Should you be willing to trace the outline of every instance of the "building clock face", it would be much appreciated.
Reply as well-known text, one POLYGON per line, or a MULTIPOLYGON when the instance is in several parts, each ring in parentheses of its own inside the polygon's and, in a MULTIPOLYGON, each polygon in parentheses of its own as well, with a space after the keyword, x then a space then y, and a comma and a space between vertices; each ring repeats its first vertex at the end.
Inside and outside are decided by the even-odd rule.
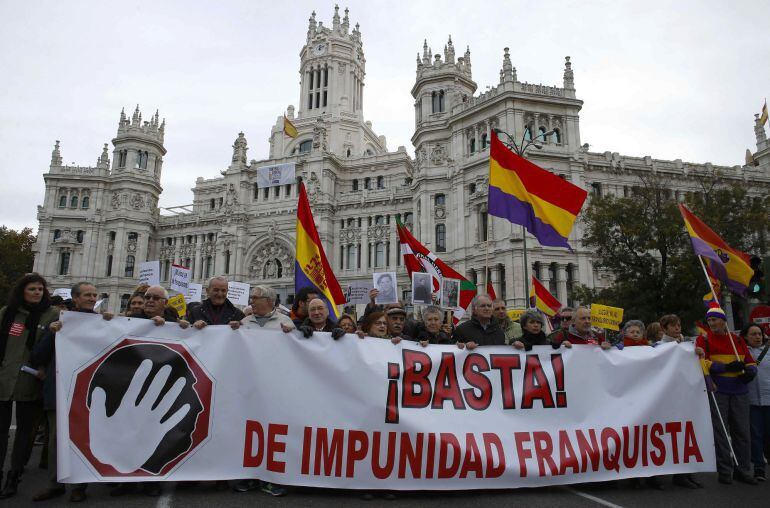
POLYGON ((328 46, 324 43, 317 43, 312 47, 312 51, 313 55, 317 56, 322 55, 326 52, 328 46))

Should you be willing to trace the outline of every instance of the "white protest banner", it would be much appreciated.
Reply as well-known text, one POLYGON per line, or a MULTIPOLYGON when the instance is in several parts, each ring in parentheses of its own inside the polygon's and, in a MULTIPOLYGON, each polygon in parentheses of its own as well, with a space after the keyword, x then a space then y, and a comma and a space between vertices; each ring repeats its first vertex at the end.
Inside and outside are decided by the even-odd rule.
POLYGON ((371 291, 372 287, 371 283, 354 281, 349 284, 345 290, 345 299, 348 304, 366 304, 370 303, 369 291, 371 291))
POLYGON ((185 294, 185 299, 188 303, 197 302, 201 302, 202 294, 202 284, 194 283, 189 283, 188 286, 187 291, 185 294))
POLYGON ((58 478, 65 483, 216 480, 254 478, 278 484, 349 489, 459 490, 553 485, 715 470, 713 433, 703 375, 691 344, 669 344, 604 351, 597 347, 576 345, 566 350, 537 345, 528 353, 503 346, 481 347, 471 351, 440 345, 420 346, 404 340, 396 346, 386 340, 345 335, 335 342, 328 333, 317 332, 307 340, 299 334, 218 326, 182 329, 172 322, 158 327, 150 320, 117 317, 108 322, 95 315, 64 312, 62 329, 57 335, 58 478), (142 385, 150 390, 137 401, 142 385))
POLYGON ((160 264, 158 260, 155 261, 139 262, 139 276, 138 280, 139 284, 158 285, 160 284, 160 264))
POLYGON ((296 183, 295 172, 295 163, 284 163, 275 165, 265 166, 257 168, 257 184, 259 188, 269 187, 296 183))
POLYGON ((249 304, 250 285, 247 283, 228 281, 228 290, 227 297, 233 304, 245 306, 249 304))
POLYGON ((191 276, 191 269, 178 265, 172 265, 170 272, 170 289, 182 293, 187 293, 189 283, 191 276))
POLYGON ((65 300, 71 299, 71 288, 58 288, 53 291, 52 296, 60 296, 65 300))

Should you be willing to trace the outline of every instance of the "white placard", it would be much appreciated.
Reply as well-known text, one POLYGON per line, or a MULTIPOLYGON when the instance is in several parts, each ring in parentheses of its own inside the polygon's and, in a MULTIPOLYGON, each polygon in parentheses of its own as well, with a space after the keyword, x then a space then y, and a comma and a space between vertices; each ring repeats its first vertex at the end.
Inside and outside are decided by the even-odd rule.
POLYGON ((375 300, 375 304, 381 304, 398 303, 398 298, 397 281, 395 272, 375 272, 373 275, 373 282, 374 286, 379 292, 375 300))
POLYGON ((186 302, 190 303, 195 302, 201 302, 202 294, 202 284, 194 283, 188 283, 188 288, 185 294, 185 298, 186 302))
POLYGON ((433 281, 433 276, 429 273, 417 272, 413 272, 412 277, 412 303, 415 305, 432 305, 433 303, 432 297, 433 281))
POLYGON ((442 490, 501 489, 603 481, 715 470, 713 431, 703 374, 691 343, 602 351, 598 346, 576 345, 569 349, 538 346, 524 353, 507 346, 488 346, 469 351, 450 345, 419 346, 406 340, 395 346, 388 340, 347 335, 335 341, 328 333, 316 332, 307 340, 297 331, 231 329, 225 325, 183 329, 173 322, 157 327, 151 320, 117 317, 107 322, 98 315, 64 312, 62 329, 57 335, 57 409, 58 480, 67 483, 220 480, 255 478, 277 484, 346 489, 442 490), (174 373, 168 382, 187 378, 178 391, 160 392, 157 404, 169 409, 164 421, 151 404, 138 404, 127 392, 161 377, 164 364, 174 373), (652 372, 659 382, 639 383, 652 372))
POLYGON ((60 296, 65 300, 71 299, 71 288, 58 288, 53 291, 52 297, 53 296, 60 296))
POLYGON ((245 306, 249 304, 250 285, 246 283, 231 281, 228 284, 228 290, 227 297, 233 304, 245 306))
POLYGON ((356 281, 349 284, 345 290, 345 295, 346 303, 351 304, 366 304, 370 303, 370 298, 369 293, 373 286, 367 282, 362 282, 356 281))
POLYGON ((139 276, 138 280, 139 284, 158 285, 160 284, 160 264, 158 260, 155 261, 139 262, 139 276))
POLYGON ((275 165, 265 166, 257 168, 257 184, 259 188, 278 186, 296 183, 295 172, 295 163, 284 163, 275 165))
POLYGON ((187 292, 189 283, 191 276, 191 269, 178 265, 172 265, 170 272, 170 289, 184 294, 187 292))

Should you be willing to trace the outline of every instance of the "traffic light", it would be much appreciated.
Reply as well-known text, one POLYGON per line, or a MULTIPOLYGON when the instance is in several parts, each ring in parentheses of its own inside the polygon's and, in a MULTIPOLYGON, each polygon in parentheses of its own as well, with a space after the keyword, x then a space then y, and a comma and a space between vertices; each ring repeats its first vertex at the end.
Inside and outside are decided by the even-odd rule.
POLYGON ((755 271, 749 283, 748 292, 748 297, 760 299, 765 295, 766 284, 765 275, 763 268, 763 260, 757 256, 752 256, 750 262, 751 268, 755 271))

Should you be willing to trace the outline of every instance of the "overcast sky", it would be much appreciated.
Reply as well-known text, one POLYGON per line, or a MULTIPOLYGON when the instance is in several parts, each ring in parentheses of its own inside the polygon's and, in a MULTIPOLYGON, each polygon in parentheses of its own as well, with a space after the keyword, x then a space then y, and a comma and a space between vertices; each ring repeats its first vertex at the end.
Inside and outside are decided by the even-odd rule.
MULTIPOLYGON (((167 122, 161 207, 191 203, 195 177, 213 178, 230 163, 234 138, 243 130, 249 143, 249 159, 267 158, 269 129, 289 104, 298 105, 299 51, 305 41, 309 12, 317 10, 317 19, 330 27, 334 4, 330 1, 85 1, 0 1, 0 223, 16 228, 36 225, 36 208, 45 196, 42 174, 48 170, 54 140, 61 139, 62 155, 66 164, 95 165, 103 144, 113 138, 122 106, 129 114, 138 103, 147 119, 157 108, 167 122)), ((426 37, 434 53, 441 51, 450 33, 459 54, 470 45, 474 78, 481 91, 498 82, 504 47, 508 46, 520 81, 562 86, 564 56, 571 55, 578 97, 585 102, 580 116, 581 138, 595 151, 616 151, 622 154, 728 165, 742 164, 746 147, 756 151, 753 119, 770 91, 770 1, 750 1, 501 1, 357 1, 339 4, 350 8, 351 26, 360 23, 367 63, 364 111, 377 133, 386 135, 391 151, 403 144, 413 154, 410 138, 414 128, 413 100, 410 94, 415 75, 415 57, 426 37)))

